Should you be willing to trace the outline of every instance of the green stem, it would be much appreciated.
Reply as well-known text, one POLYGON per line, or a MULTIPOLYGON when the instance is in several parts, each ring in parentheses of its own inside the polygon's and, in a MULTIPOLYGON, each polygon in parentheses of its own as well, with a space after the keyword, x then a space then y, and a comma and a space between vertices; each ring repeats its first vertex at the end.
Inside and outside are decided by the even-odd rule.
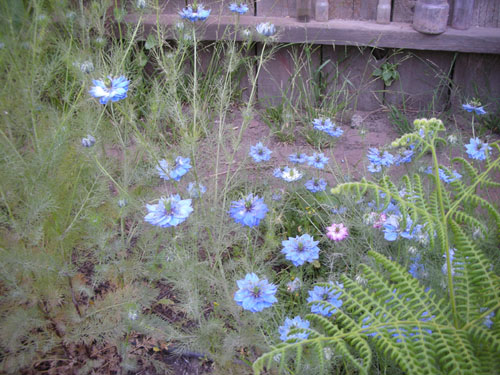
POLYGON ((192 134, 196 139, 197 115, 197 48, 196 31, 194 27, 192 28, 193 36, 194 59, 193 76, 193 127, 192 134))

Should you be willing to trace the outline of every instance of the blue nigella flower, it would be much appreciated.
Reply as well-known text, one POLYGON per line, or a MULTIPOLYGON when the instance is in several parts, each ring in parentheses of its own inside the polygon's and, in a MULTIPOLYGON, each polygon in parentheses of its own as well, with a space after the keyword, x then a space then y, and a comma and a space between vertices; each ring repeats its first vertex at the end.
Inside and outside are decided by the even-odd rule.
POLYGON ((256 27, 256 31, 260 34, 267 37, 273 36, 276 32, 276 29, 274 25, 269 22, 265 22, 258 24, 256 27))
POLYGON ((302 164, 309 160, 307 159, 309 158, 307 154, 299 153, 300 152, 293 154, 289 155, 289 160, 293 163, 302 164))
POLYGON ((286 240, 282 241, 283 248, 281 251, 285 256, 286 259, 291 261, 295 266, 299 266, 307 262, 311 263, 319 258, 319 250, 318 246, 319 241, 314 241, 313 237, 308 234, 301 235, 303 236, 290 237, 286 240))
POLYGON ((308 158, 308 165, 312 166, 319 169, 324 169, 325 164, 328 163, 329 158, 325 157, 323 153, 314 153, 313 155, 308 158))
POLYGON ((233 201, 230 208, 229 213, 234 220, 244 226, 248 226, 250 227, 259 225, 260 221, 265 218, 268 211, 268 206, 264 203, 263 198, 258 197, 257 195, 249 194, 247 197, 238 201, 233 201))
MULTIPOLYGON (((455 275, 454 262, 454 257, 456 249, 454 248, 450 248, 449 250, 450 258, 450 262, 452 266, 451 269, 451 275, 453 276, 455 275)), ((443 274, 447 274, 447 269, 448 271, 446 259, 446 254, 443 254, 443 259, 444 257, 445 261, 442 267, 442 272, 443 274)), ((460 264, 457 265, 460 266, 460 264)))
POLYGON ((394 156, 385 150, 382 155, 379 150, 376 148, 370 148, 368 153, 367 156, 369 160, 373 165, 378 166, 388 167, 394 163, 394 156))
POLYGON ((398 166, 402 164, 411 162, 412 159, 414 155, 414 153, 413 146, 412 148, 404 150, 403 152, 396 157, 395 161, 395 165, 398 166))
POLYGON ((198 198, 202 196, 206 191, 206 187, 200 183, 191 182, 188 184, 187 191, 191 198, 198 198))
MULTIPOLYGON (((319 314, 328 317, 332 315, 338 309, 342 306, 342 301, 340 298, 343 292, 339 291, 335 292, 332 288, 328 287, 315 286, 313 290, 309 291, 309 297, 307 298, 307 302, 312 303, 312 302, 321 301, 328 303, 333 306, 327 306, 318 303, 312 304, 311 308, 311 312, 319 314)), ((342 289, 343 285, 337 282, 337 286, 342 289)))
POLYGON ((280 340, 285 341, 292 339, 300 340, 307 339, 309 335, 309 332, 301 332, 290 334, 290 329, 308 329, 310 325, 310 321, 304 320, 299 316, 294 317, 296 318, 291 319, 287 317, 285 320, 284 325, 279 327, 278 331, 280 335, 280 340))
POLYGON ((189 5, 181 10, 178 14, 182 17, 180 18, 186 19, 192 22, 201 21, 203 21, 207 19, 210 14, 211 10, 209 9, 204 9, 204 7, 201 3, 196 6, 192 5, 189 5))
POLYGON ((283 173, 285 172, 287 168, 289 169, 289 167, 279 167, 281 168, 275 168, 273 171, 273 176, 277 178, 282 178, 283 173))
POLYGON ((476 105, 472 103, 467 103, 469 104, 464 104, 463 103, 462 108, 468 112, 475 112, 475 114, 479 115, 483 115, 487 113, 484 109, 483 106, 476 105))
POLYGON ((193 208, 191 206, 191 199, 182 200, 178 194, 169 196, 169 198, 161 197, 157 205, 146 205, 149 213, 144 217, 145 221, 153 225, 162 227, 163 228, 175 226, 185 221, 189 215, 193 212, 193 208))
POLYGON ((174 167, 170 173, 170 177, 176 181, 180 181, 181 177, 185 175, 192 167, 190 164, 190 158, 185 158, 181 156, 176 157, 176 162, 174 167))
POLYGON ((312 178, 313 179, 309 180, 305 183, 305 187, 310 191, 313 193, 319 192, 321 191, 325 191, 327 184, 327 183, 324 179, 320 179, 312 178))
POLYGON ((231 3, 229 6, 229 10, 234 13, 238 13, 242 15, 246 13, 249 9, 249 8, 246 4, 240 3, 242 4, 235 3, 231 3))
POLYGON ((234 298, 237 304, 243 307, 243 308, 252 312, 259 312, 266 308, 270 307, 273 303, 277 302, 275 295, 277 291, 277 287, 266 280, 268 279, 260 280, 255 273, 248 273, 243 280, 238 280, 237 283, 239 290, 235 293, 234 298))
MULTIPOLYGON (((438 169, 438 173, 441 180, 446 183, 450 183, 461 179, 462 175, 458 173, 458 172, 454 170, 450 172, 449 172, 444 169, 440 167, 438 169)), ((433 173, 432 168, 430 165, 425 171, 426 173, 431 174, 433 173)))
POLYGON ((409 269, 409 273, 415 278, 417 279, 421 279, 424 277, 425 273, 424 265, 422 264, 421 263, 421 259, 420 254, 416 254, 415 256, 410 259, 411 261, 409 269))
POLYGON ((262 161, 268 161, 270 158, 272 151, 270 150, 261 143, 263 142, 258 142, 255 146, 251 146, 249 154, 254 160, 254 161, 258 163, 262 161))
POLYGON ((487 144, 489 143, 484 143, 478 138, 470 138, 470 143, 465 145, 468 156, 473 159, 480 160, 485 160, 486 158, 486 152, 491 150, 492 148, 487 144))
POLYGON ((87 148, 92 147, 95 143, 96 142, 95 138, 91 135, 87 135, 87 137, 82 138, 81 142, 82 146, 87 147, 87 148))
POLYGON ((129 82, 123 75, 117 78, 113 78, 109 75, 106 82, 101 80, 93 80, 94 86, 88 91, 93 97, 98 98, 101 104, 106 104, 110 100, 114 102, 118 101, 127 97, 127 93, 129 84, 129 82))
POLYGON ((322 131, 329 135, 333 137, 339 137, 343 134, 343 130, 339 127, 336 127, 334 123, 332 122, 330 118, 322 119, 318 118, 313 120, 313 127, 318 130, 322 131))

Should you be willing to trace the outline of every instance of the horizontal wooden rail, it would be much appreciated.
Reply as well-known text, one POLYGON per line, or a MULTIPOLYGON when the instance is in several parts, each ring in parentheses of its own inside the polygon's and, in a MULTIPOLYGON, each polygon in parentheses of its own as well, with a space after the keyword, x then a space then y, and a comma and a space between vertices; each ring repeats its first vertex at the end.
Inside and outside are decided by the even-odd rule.
MULTIPOLYGON (((445 33, 438 35, 425 35, 414 30, 409 23, 391 23, 387 25, 383 25, 368 21, 342 20, 331 20, 327 22, 319 22, 299 23, 294 18, 284 17, 266 17, 240 16, 240 28, 253 28, 261 22, 272 22, 276 27, 278 32, 276 38, 277 42, 292 43, 334 44, 339 45, 364 46, 426 50, 450 51, 474 53, 500 54, 500 28, 487 28, 473 27, 467 30, 459 30, 448 28, 445 33)), ((235 16, 217 16, 211 15, 204 23, 203 32, 200 38, 204 40, 217 40, 228 36, 234 28, 235 16)), ((180 21, 180 17, 175 14, 161 14, 158 19, 161 26, 172 27, 180 21)), ((147 35, 157 24, 157 15, 143 15, 142 20, 147 35)), ((133 14, 126 16, 125 21, 129 23, 136 23, 140 16, 133 14)), ((237 40, 243 40, 243 35, 237 35, 237 40)))

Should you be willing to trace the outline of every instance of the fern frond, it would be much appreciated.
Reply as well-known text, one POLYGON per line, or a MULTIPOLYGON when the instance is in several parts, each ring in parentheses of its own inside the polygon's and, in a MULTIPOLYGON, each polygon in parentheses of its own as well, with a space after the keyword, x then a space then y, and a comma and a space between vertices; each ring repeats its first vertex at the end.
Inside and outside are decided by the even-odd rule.
POLYGON ((454 219, 457 223, 466 224, 470 226, 473 229, 479 228, 484 236, 487 234, 486 226, 478 220, 472 216, 469 215, 462 211, 457 211, 452 215, 453 221, 454 219))

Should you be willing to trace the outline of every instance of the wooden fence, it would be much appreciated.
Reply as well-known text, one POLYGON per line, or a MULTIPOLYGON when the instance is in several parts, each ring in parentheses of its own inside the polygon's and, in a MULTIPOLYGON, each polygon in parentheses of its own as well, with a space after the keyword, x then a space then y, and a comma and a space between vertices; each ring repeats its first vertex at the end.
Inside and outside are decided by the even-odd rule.
MULTIPOLYGON (((279 33, 278 42, 299 44, 279 49, 274 58, 265 65, 258 82, 258 98, 275 104, 279 102, 294 72, 293 55, 301 48, 300 43, 310 43, 318 45, 311 59, 312 69, 316 69, 326 62, 325 71, 338 73, 340 82, 333 83, 338 85, 345 81, 352 95, 357 96, 356 105, 357 109, 370 111, 379 108, 381 104, 404 105, 408 108, 428 108, 431 103, 437 109, 443 108, 451 102, 456 105, 472 97, 478 97, 489 103, 496 109, 500 107, 500 0, 475 0, 471 28, 467 30, 456 30, 450 27, 441 35, 425 35, 413 30, 411 25, 415 0, 392 0, 391 24, 381 25, 375 22, 378 0, 329 0, 329 22, 298 23, 296 19, 296 0, 260 0, 251 4, 249 14, 240 17, 240 25, 252 27, 261 22, 268 21, 276 25, 279 33), (374 70, 387 63, 396 64, 400 79, 388 86, 372 75, 374 70)), ((225 28, 233 26, 234 18, 228 10, 229 0, 205 0, 204 6, 213 10, 205 26, 204 40, 216 40, 225 28)), ((179 21, 178 11, 186 5, 185 1, 170 0, 160 2, 162 11, 160 23, 169 27, 179 21)), ((143 17, 146 33, 156 26, 156 15, 143 17)), ((128 20, 132 22, 138 17, 128 16, 128 20)), ((450 0, 450 14, 455 0, 450 0)))

